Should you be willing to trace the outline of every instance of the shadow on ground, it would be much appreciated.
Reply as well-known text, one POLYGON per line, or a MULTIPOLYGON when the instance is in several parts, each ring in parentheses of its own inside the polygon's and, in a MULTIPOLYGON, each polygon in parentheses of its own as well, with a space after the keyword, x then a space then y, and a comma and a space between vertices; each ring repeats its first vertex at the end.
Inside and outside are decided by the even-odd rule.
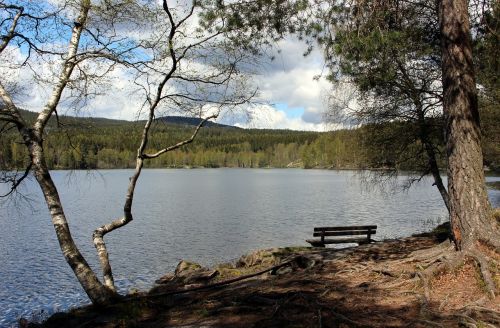
POLYGON ((296 270, 280 275, 266 275, 226 286, 172 295, 154 296, 142 295, 123 303, 110 306, 104 309, 88 308, 76 310, 69 314, 57 314, 48 320, 42 327, 259 327, 450 327, 459 326, 459 319, 453 309, 443 310, 443 303, 438 300, 424 301, 421 288, 415 278, 415 263, 405 261, 414 251, 431 248, 438 242, 428 235, 361 246, 345 250, 313 249, 305 255, 315 260, 315 265, 309 268, 296 270))

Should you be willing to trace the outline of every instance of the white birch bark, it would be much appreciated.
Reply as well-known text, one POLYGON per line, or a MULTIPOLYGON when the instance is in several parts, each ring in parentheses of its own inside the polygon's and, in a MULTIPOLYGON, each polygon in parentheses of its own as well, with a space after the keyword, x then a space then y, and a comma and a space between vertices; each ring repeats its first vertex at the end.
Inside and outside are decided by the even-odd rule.
POLYGON ((50 97, 46 104, 34 123, 33 127, 28 127, 26 123, 22 118, 18 109, 8 91, 0 83, 0 96, 6 106, 4 112, 8 114, 11 122, 15 124, 28 150, 31 162, 32 171, 41 189, 48 208, 61 250, 67 262, 90 299, 95 304, 104 304, 116 297, 116 293, 101 283, 77 247, 72 237, 69 227, 57 189, 52 179, 46 164, 43 143, 43 132, 48 121, 56 110, 64 90, 68 83, 76 63, 75 58, 77 54, 80 40, 90 9, 90 0, 82 0, 80 4, 80 11, 73 28, 66 58, 63 60, 61 72, 58 77, 50 97))

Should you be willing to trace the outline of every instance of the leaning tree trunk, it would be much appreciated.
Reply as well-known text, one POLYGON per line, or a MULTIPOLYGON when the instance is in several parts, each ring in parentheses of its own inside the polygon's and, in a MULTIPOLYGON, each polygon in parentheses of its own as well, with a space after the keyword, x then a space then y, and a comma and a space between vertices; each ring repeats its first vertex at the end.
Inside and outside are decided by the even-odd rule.
POLYGON ((484 181, 483 160, 481 145, 481 135, 477 96, 473 63, 467 0, 441 0, 439 4, 439 15, 441 35, 442 61, 443 106, 446 122, 446 134, 448 165, 448 189, 450 205, 450 220, 455 244, 458 251, 473 248, 477 240, 494 241, 498 231, 492 219, 492 214, 484 181))
POLYGON ((421 111, 419 111, 419 122, 420 138, 423 144, 428 157, 428 161, 429 169, 434 179, 434 184, 437 188, 449 213, 450 211, 449 196, 446 188, 441 177, 441 174, 437 160, 437 155, 435 150, 434 145, 430 139, 429 133, 427 128, 427 124, 423 115, 424 114, 420 115, 421 111))
POLYGON ((28 140, 28 146, 33 165, 33 172, 36 179, 41 188, 51 216, 52 221, 61 250, 67 262, 70 266, 85 292, 86 292, 93 304, 104 304, 109 302, 118 295, 102 284, 78 249, 72 237, 66 217, 56 188, 46 165, 41 142, 28 140))
POLYGON ((428 168, 434 179, 434 184, 437 188, 449 213, 450 212, 449 197, 447 190, 441 178, 441 174, 437 160, 437 156, 434 145, 431 139, 429 128, 425 114, 423 103, 421 99, 421 91, 416 87, 405 66, 398 58, 396 51, 394 54, 394 58, 401 73, 402 74, 404 83, 407 89, 400 89, 404 93, 410 90, 409 96, 412 100, 416 110, 418 127, 418 134, 421 141, 427 154, 428 160, 428 168))

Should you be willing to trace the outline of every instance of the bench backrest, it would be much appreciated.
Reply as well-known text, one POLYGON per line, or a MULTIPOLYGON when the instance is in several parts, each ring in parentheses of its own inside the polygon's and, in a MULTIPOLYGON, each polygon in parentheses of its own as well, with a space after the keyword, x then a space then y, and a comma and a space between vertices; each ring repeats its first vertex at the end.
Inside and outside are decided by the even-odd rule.
POLYGON ((328 227, 315 227, 313 235, 315 237, 322 237, 323 240, 325 236, 338 236, 361 235, 366 235, 369 240, 370 236, 376 233, 377 225, 367 225, 365 226, 350 226, 328 227))

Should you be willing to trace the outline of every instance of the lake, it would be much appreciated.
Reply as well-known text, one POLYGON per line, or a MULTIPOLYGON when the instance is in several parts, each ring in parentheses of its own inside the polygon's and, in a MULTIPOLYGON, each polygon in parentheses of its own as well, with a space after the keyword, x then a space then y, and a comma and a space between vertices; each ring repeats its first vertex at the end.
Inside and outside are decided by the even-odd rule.
MULTIPOLYGON (((186 259, 206 265, 233 260, 251 250, 278 246, 307 245, 304 240, 310 237, 313 226, 378 224, 376 239, 402 237, 426 230, 445 220, 446 211, 438 192, 429 178, 405 192, 388 194, 376 189, 368 190, 359 183, 359 173, 347 171, 285 169, 195 169, 191 170, 145 170, 137 185, 134 207, 134 222, 106 236, 108 248, 116 282, 122 293, 135 289, 143 290, 151 287, 154 280, 169 271, 173 271, 179 260, 186 259)), ((34 319, 78 305, 87 304, 88 300, 62 255, 42 195, 36 182, 31 180, 24 185, 22 192, 30 201, 19 200, 1 204, 0 219, 0 326, 9 327, 21 316, 34 319)), ((93 268, 100 273, 91 237, 95 228, 121 215, 124 196, 131 170, 104 170, 95 172, 75 171, 53 171, 53 177, 59 189, 73 235, 80 249, 93 268)), ((500 206, 500 192, 490 190, 490 198, 495 206, 500 206)), ((489 181, 500 180, 490 176, 489 181)))

